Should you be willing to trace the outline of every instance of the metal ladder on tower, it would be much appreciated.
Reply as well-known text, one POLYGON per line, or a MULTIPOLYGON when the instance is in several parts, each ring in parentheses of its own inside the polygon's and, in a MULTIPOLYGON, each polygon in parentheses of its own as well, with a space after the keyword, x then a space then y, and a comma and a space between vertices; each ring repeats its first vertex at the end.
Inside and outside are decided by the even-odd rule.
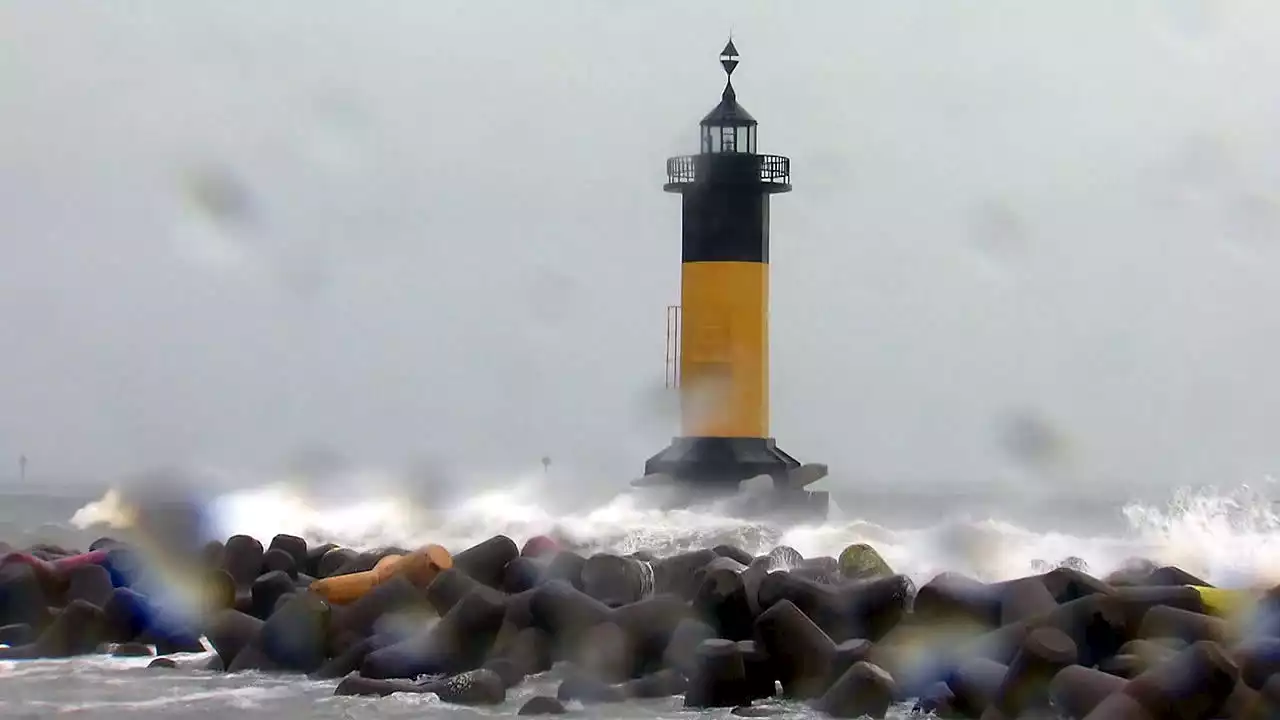
POLYGON ((681 330, 682 314, 680 305, 668 305, 667 310, 666 344, 664 377, 665 388, 679 388, 681 379, 680 369, 681 337, 681 330))

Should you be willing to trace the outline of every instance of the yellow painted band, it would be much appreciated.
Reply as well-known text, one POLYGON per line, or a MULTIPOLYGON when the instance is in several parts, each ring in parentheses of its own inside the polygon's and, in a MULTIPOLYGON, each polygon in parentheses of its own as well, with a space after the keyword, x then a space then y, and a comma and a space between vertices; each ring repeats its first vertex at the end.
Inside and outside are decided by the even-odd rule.
POLYGON ((681 377, 682 430, 686 437, 769 437, 768 265, 753 262, 694 262, 682 264, 681 377))

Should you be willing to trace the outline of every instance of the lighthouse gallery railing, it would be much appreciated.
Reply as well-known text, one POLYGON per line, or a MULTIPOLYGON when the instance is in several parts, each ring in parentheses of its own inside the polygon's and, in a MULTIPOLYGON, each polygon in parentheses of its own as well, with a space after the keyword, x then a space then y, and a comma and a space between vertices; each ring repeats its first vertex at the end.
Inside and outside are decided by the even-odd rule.
POLYGON ((789 172, 790 159, 786 157, 775 155, 759 155, 726 153, 679 156, 668 158, 667 163, 668 185, 687 184, 697 182, 701 174, 719 166, 739 166, 743 163, 754 163, 757 177, 761 183, 786 185, 790 183, 789 172))

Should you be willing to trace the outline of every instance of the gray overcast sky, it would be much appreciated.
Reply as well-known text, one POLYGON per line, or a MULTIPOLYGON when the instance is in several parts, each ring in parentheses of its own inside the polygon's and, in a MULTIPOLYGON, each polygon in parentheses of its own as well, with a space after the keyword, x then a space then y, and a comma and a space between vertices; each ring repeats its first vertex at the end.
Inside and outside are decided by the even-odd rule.
POLYGON ((661 190, 665 157, 696 150, 696 121, 716 103, 723 79, 715 57, 731 27, 742 53, 738 97, 760 121, 762 150, 792 156, 795 192, 776 201, 773 219, 773 428, 782 446, 803 459, 830 463, 836 483, 995 482, 1021 459, 1082 483, 1240 482, 1277 469, 1280 349, 1280 194, 1280 6, 1272 0, 785 2, 10 2, 0 5, 0 307, 0 459, 26 453, 41 475, 101 479, 166 461, 260 470, 308 447, 330 446, 360 464, 399 464, 425 458, 494 471, 533 465, 546 453, 584 482, 609 489, 626 482, 675 430, 662 389, 665 306, 678 301, 679 206, 661 190), (1003 440, 1018 417, 1024 443, 1003 440))

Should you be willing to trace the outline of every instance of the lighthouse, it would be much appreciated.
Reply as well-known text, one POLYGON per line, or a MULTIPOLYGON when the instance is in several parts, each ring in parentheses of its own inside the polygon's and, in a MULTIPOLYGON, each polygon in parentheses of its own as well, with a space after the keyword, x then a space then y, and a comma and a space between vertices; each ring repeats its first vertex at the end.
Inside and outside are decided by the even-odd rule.
POLYGON ((667 159, 665 191, 681 197, 682 216, 681 301, 668 309, 668 385, 679 389, 681 435, 645 463, 645 475, 635 485, 674 484, 698 496, 735 494, 741 482, 766 475, 780 494, 770 500, 775 509, 796 509, 825 517, 828 499, 826 492, 808 492, 802 488, 826 475, 825 465, 803 465, 779 447, 769 430, 769 320, 770 205, 772 197, 792 191, 789 157, 758 153, 758 123, 739 102, 731 79, 740 57, 731 38, 719 56, 727 79, 719 102, 699 123, 700 153, 667 159))

